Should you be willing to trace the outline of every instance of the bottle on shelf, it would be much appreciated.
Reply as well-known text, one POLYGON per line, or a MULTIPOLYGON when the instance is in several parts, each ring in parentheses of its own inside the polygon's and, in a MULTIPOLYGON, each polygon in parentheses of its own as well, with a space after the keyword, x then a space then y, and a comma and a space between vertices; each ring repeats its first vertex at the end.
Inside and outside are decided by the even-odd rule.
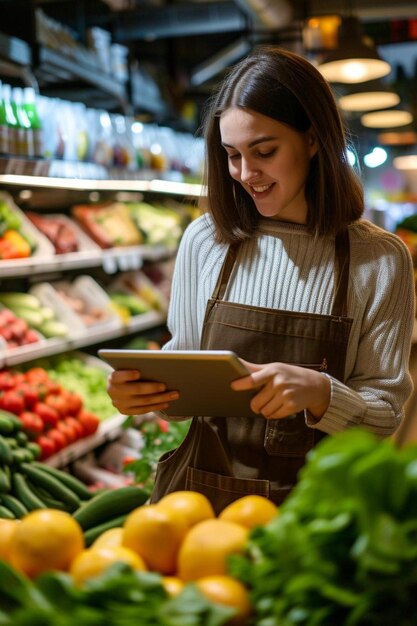
POLYGON ((18 149, 18 123, 12 105, 12 90, 11 86, 7 84, 3 84, 2 89, 2 94, 4 106, 7 129, 8 147, 8 154, 15 155, 19 154, 18 149))
POLYGON ((23 105, 23 90, 19 86, 12 89, 12 106, 17 120, 18 130, 18 155, 26 157, 33 157, 34 155, 33 135, 30 121, 26 111, 23 105))
POLYGON ((8 130, 5 105, 3 97, 3 86, 0 80, 0 155, 6 155, 9 153, 8 130))
POLYGON ((43 156, 43 136, 41 120, 40 119, 37 108, 36 95, 35 90, 31 87, 25 87, 23 93, 23 106, 30 123, 33 140, 33 156, 38 158, 43 156))

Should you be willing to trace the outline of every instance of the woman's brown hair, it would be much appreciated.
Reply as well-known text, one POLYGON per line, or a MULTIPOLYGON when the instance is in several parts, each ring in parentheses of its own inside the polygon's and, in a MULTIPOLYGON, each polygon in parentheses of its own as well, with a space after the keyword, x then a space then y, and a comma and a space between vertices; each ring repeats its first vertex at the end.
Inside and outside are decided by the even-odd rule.
POLYGON ((210 102, 205 116, 204 129, 206 148, 205 183, 207 187, 208 208, 214 220, 217 240, 228 244, 250 237, 256 229, 260 216, 250 195, 229 175, 227 154, 221 144, 219 121, 222 111, 232 107, 238 107, 254 111, 287 124, 300 132, 311 128, 317 138, 318 150, 312 159, 305 189, 308 208, 307 225, 308 231, 317 236, 333 235, 360 217, 364 211, 363 189, 360 180, 348 162, 345 132, 335 99, 329 86, 318 70, 308 61, 297 54, 272 46, 265 46, 258 49, 232 68, 216 95, 210 102))

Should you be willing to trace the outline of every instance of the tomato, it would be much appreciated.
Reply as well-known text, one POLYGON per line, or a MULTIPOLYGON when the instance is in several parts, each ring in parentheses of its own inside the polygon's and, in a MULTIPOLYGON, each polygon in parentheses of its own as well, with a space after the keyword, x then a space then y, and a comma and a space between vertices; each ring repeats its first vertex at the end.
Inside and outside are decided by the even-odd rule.
POLYGON ((0 372, 0 390, 4 391, 9 390, 13 388, 15 384, 15 379, 13 374, 9 371, 5 370, 0 372))
POLYGON ((62 421, 57 422, 56 429, 64 435, 67 440, 68 443, 72 443, 77 440, 78 436, 76 430, 70 425, 66 423, 62 419, 62 421))
POLYGON ((81 397, 77 394, 73 392, 67 391, 66 390, 65 395, 67 402, 67 407, 68 409, 67 414, 72 416, 76 416, 83 407, 83 401, 81 397))
POLYGON ((56 445, 54 441, 45 435, 41 435, 36 439, 36 443, 40 446, 41 450, 41 455, 40 459, 43 460, 49 457, 57 451, 56 445))
POLYGON ((39 367, 33 367, 27 371, 25 375, 28 382, 35 383, 48 382, 49 378, 48 372, 43 368, 39 367))
POLYGON ((17 415, 23 411, 25 407, 24 401, 21 395, 20 395, 14 390, 9 390, 4 392, 0 398, 0 406, 3 410, 8 411, 17 415))
POLYGON ((64 423, 68 425, 75 430, 77 437, 77 439, 84 437, 86 433, 84 427, 80 421, 74 417, 70 416, 68 416, 63 419, 64 423))
POLYGON ((47 426, 52 427, 56 426, 58 422, 60 417, 58 412, 54 409, 43 402, 38 402, 33 406, 33 411, 39 415, 43 422, 47 426))
POLYGON ((96 415, 90 412, 83 409, 78 413, 77 418, 83 426, 85 430, 86 435, 90 435, 97 431, 98 427, 100 423, 100 419, 96 415))
POLYGON ((68 403, 64 395, 60 394, 52 393, 53 394, 48 394, 44 400, 45 404, 56 410, 61 417, 65 417, 68 413, 68 403))
POLYGON ((22 382, 24 383, 19 384, 16 390, 23 398, 25 406, 25 408, 30 409, 35 405, 39 398, 38 390, 32 385, 26 382, 22 382))
POLYGON ((64 433, 57 429, 58 428, 53 428, 48 431, 48 438, 49 438, 55 443, 57 451, 67 446, 69 442, 67 438, 64 434, 64 433))
POLYGON ((26 433, 30 438, 34 439, 42 433, 44 429, 44 425, 40 417, 36 414, 32 412, 28 411, 23 411, 19 417, 22 423, 23 428, 26 433))

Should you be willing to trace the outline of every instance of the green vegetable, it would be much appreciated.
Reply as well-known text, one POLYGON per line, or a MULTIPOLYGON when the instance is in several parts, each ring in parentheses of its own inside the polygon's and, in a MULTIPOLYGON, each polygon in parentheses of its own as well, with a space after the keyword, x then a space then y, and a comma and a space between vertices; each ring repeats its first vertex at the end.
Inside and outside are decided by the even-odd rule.
POLYGON ((250 586, 256 611, 254 626, 411 626, 416 622, 417 558, 417 445, 400 451, 390 440, 381 441, 359 429, 344 432, 325 439, 309 454, 308 461, 300 474, 299 483, 280 509, 280 515, 267 526, 252 530, 246 553, 243 557, 233 556, 230 562, 230 571, 250 586))
POLYGON ((83 529, 87 530, 103 523, 131 512, 134 509, 144 504, 149 497, 149 493, 138 487, 132 486, 126 486, 100 493, 96 495, 78 509, 73 516, 83 529))

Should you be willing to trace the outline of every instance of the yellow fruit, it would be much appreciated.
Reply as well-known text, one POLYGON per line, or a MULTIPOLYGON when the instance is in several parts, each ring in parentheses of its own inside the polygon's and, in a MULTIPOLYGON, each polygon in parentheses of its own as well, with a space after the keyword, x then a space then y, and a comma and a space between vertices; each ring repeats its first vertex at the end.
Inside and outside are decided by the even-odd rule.
POLYGON ((80 526, 69 513, 53 509, 40 509, 31 512, 25 516, 17 526, 11 540, 10 551, 10 560, 13 566, 30 577, 34 577, 45 571, 52 570, 60 570, 67 571, 75 557, 84 549, 84 536, 80 526))
POLYGON ((263 496, 257 495, 249 495, 238 499, 230 504, 219 514, 219 518, 240 524, 250 529, 256 526, 264 525, 270 522, 279 512, 278 507, 272 502, 263 496))
POLYGON ((188 530, 188 526, 183 515, 174 510, 166 510, 156 504, 143 506, 136 509, 129 514, 124 524, 123 545, 132 549, 144 559, 149 569, 164 574, 173 574, 176 570, 178 550, 188 530))
POLYGON ((13 535, 16 529, 17 525, 20 520, 4 519, 0 519, 0 560, 9 561, 10 557, 11 541, 13 535))
POLYGON ((184 582, 177 577, 173 576, 164 576, 162 579, 162 584, 167 592, 169 596, 173 597, 180 594, 184 587, 184 582))
POLYGON ((70 571, 76 585, 81 586, 88 580, 97 576, 102 573, 115 562, 122 562, 126 563, 132 567, 132 569, 142 571, 146 570, 146 566, 142 558, 131 550, 122 546, 116 546, 112 547, 98 547, 85 550, 78 555, 71 564, 70 571))
POLYGON ((249 530, 231 521, 216 519, 202 521, 189 530, 181 546, 178 557, 178 576, 185 581, 195 580, 204 576, 215 575, 222 575, 227 573, 227 560, 230 554, 241 552, 246 542, 249 530))
POLYGON ((158 507, 162 507, 165 509, 175 510, 184 515, 190 528, 201 521, 215 517, 215 513, 211 504, 207 497, 198 492, 190 491, 179 491, 166 494, 158 503, 158 507))
POLYGON ((116 527, 106 531, 95 540, 91 546, 92 549, 105 547, 109 547, 111 548, 122 545, 123 532, 124 532, 122 527, 116 527))
POLYGON ((251 606, 247 589, 241 582, 227 575, 216 575, 203 577, 196 581, 196 586, 205 597, 212 602, 228 606, 236 609, 236 614, 232 619, 228 621, 228 624, 236 626, 245 624, 251 612, 251 606))

